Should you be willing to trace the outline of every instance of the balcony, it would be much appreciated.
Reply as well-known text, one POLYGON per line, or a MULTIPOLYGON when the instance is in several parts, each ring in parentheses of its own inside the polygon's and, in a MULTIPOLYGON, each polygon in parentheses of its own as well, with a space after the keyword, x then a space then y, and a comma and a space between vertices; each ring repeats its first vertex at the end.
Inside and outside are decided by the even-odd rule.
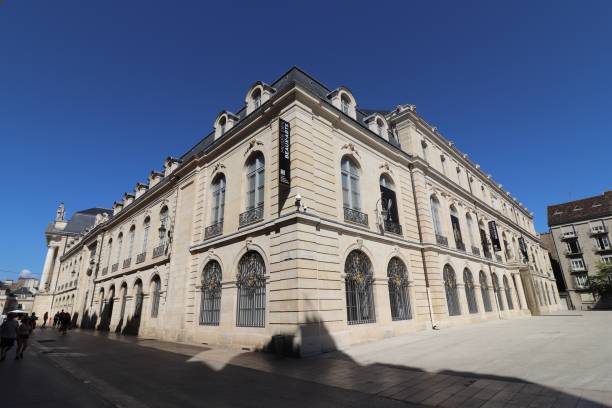
POLYGON ((608 245, 601 246, 597 245, 593 247, 593 251, 597 253, 612 251, 612 246, 608 244, 608 245))
POLYGON ((485 250, 484 253, 485 258, 489 259, 490 260, 492 259, 492 255, 490 251, 489 250, 485 250))
POLYGON ((460 251, 465 252, 466 250, 465 244, 461 241, 457 241, 456 244, 456 249, 460 251))
POLYGON ((255 223, 263 219, 263 205, 255 207, 244 212, 239 215, 239 225, 240 227, 255 223))
POLYGON ((369 224, 368 215, 357 210, 348 207, 344 207, 344 221, 352 223, 362 225, 368 227, 369 224))
POLYGON ((392 234, 402 235, 402 226, 399 224, 391 221, 385 220, 384 223, 384 230, 387 232, 394 233, 392 234))
POLYGON ((146 252, 145 252, 138 254, 136 258, 136 264, 139 264, 145 261, 146 257, 146 252))
POLYGON ((131 258, 128 258, 123 261, 123 269, 129 268, 131 264, 131 258))
POLYGON ((570 231, 572 232, 562 232, 560 235, 560 239, 563 240, 577 238, 577 235, 575 231, 570 231))
POLYGON ((594 236, 608 233, 608 230, 606 226, 601 225, 593 228, 593 226, 589 232, 590 237, 591 236, 594 236))
POLYGON ((584 254, 580 248, 576 248, 574 249, 567 249, 564 251, 564 255, 568 257, 580 255, 584 254))
POLYGON ((570 272, 573 273, 582 273, 587 271, 587 270, 586 266, 578 266, 570 265, 570 272))
POLYGON ((216 236, 221 235, 223 231, 223 221, 216 223, 209 226, 205 228, 205 239, 207 239, 216 236))
POLYGON ((448 247, 448 241, 447 237, 440 235, 437 234, 435 235, 437 244, 448 247))
POLYGON ((501 263, 502 261, 503 263, 503 259, 501 255, 497 254, 495 254, 495 257, 496 261, 501 263))
POLYGON ((113 273, 117 271, 119 267, 119 263, 118 262, 114 264, 113 264, 111 268, 111 273, 113 273))
POLYGON ((480 256, 480 249, 478 247, 472 246, 471 249, 472 254, 476 256, 480 256))
POLYGON ((108 266, 107 266, 103 268, 102 271, 102 276, 106 275, 107 273, 108 275, 108 266))
POLYGON ((165 247, 166 247, 165 243, 163 243, 153 249, 153 253, 152 258, 156 258, 161 256, 164 255, 165 251, 165 247))

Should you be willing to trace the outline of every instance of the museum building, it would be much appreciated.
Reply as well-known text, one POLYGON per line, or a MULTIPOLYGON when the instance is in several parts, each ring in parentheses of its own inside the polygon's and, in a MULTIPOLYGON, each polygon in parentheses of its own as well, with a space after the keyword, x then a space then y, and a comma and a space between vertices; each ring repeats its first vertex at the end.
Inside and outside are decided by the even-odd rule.
POLYGON ((45 295, 35 306, 36 314, 67 309, 79 326, 175 341, 254 349, 266 347, 275 335, 282 335, 292 349, 305 355, 410 332, 541 313, 560 309, 559 300, 550 262, 534 230, 532 213, 417 113, 414 105, 399 105, 391 111, 363 110, 348 87, 328 88, 295 66, 271 84, 256 82, 247 90, 243 106, 237 112, 221 111, 214 122, 213 131, 179 158, 167 158, 161 171, 151 171, 148 178, 113 204, 112 210, 89 210, 95 219, 77 234, 63 234, 63 207, 47 232, 47 241, 62 250, 48 250, 41 288, 45 295))

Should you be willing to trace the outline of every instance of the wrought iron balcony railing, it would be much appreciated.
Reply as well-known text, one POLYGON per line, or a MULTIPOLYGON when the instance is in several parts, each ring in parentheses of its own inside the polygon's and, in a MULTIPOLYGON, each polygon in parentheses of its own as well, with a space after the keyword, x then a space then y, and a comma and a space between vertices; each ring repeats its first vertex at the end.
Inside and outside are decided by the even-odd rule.
POLYGON ((119 266, 119 265, 118 261, 117 263, 113 264, 111 268, 111 272, 113 273, 117 271, 119 266))
POLYGON ((570 265, 570 269, 571 273, 579 273, 586 272, 587 270, 586 266, 580 266, 570 265))
POLYGON ((471 249, 473 255, 480 256, 480 249, 478 247, 472 246, 471 249))
POLYGON ((598 252, 603 252, 612 251, 612 246, 610 245, 598 246, 600 245, 596 245, 593 247, 593 251, 598 252))
POLYGON ((485 249, 484 254, 485 258, 486 258, 491 260, 492 259, 492 255, 490 251, 486 250, 485 249))
POLYGON ((594 235, 606 234, 608 231, 607 227, 605 226, 598 226, 594 228, 590 228, 589 235, 593 236, 594 235))
POLYGON ((560 235, 561 240, 576 238, 577 238, 575 231, 571 231, 569 232, 562 232, 560 235))
POLYGON ((344 220, 349 222, 362 225, 367 227, 369 224, 368 215, 357 210, 348 207, 344 207, 344 220))
POLYGON ((457 249, 461 251, 465 252, 466 250, 465 244, 461 241, 457 241, 456 244, 456 249, 457 249))
POLYGON ((128 258, 123 261, 123 269, 129 268, 131 264, 131 258, 128 258))
POLYGON ((402 235, 402 226, 398 223, 396 223, 392 221, 385 220, 384 223, 384 230, 387 232, 394 233, 392 234, 402 235))
POLYGON ((146 252, 141 252, 143 253, 138 254, 136 258, 136 264, 138 264, 144 262, 146 258, 146 252))
POLYGON ((104 267, 103 266, 102 272, 102 276, 106 275, 108 272, 108 266, 104 267))
POLYGON ((223 230, 223 221, 219 222, 211 225, 205 228, 205 239, 220 235, 222 234, 223 230))
POLYGON ((255 207, 244 212, 239 215, 239 226, 243 226, 251 224, 259 221, 263 219, 263 205, 255 207))
POLYGON ((502 262, 503 260, 502 256, 498 254, 495 254, 496 261, 498 262, 502 262))
POLYGON ((158 246, 153 249, 153 253, 152 258, 156 258, 161 256, 164 255, 165 251, 165 247, 166 247, 165 243, 162 244, 158 246))
POLYGON ((448 241, 447 237, 437 234, 435 235, 437 244, 442 245, 448 247, 448 241))

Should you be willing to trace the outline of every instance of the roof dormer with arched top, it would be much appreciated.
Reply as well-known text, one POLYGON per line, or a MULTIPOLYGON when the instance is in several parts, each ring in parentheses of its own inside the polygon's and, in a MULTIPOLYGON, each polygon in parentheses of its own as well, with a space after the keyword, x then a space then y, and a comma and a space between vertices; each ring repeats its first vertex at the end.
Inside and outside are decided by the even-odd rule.
POLYGON ((250 88, 245 97, 246 111, 247 115, 259 108, 262 105, 269 100, 272 95, 275 91, 271 86, 260 81, 256 81, 250 88))
POLYGON ((344 87, 340 87, 328 94, 328 98, 331 102, 333 106, 340 110, 347 115, 356 120, 356 101, 352 93, 348 88, 344 87))
POLYGON ((364 119, 365 124, 367 125, 370 130, 382 138, 388 141, 389 139, 389 125, 387 121, 384 116, 378 113, 370 115, 364 119))
POLYGON ((217 117, 214 124, 214 139, 216 140, 233 127, 239 120, 238 116, 230 112, 226 111, 221 111, 217 117))

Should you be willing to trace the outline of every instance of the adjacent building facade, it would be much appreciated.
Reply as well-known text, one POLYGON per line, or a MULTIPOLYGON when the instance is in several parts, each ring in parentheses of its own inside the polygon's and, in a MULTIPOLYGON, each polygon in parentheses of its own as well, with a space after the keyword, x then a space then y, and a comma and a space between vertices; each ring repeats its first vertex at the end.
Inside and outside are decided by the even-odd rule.
POLYGON ((63 250, 46 268, 47 294, 52 300, 36 313, 68 309, 82 326, 145 335, 163 339, 251 348, 264 348, 274 335, 283 335, 293 349, 308 354, 431 327, 443 327, 558 310, 559 300, 550 263, 534 231, 532 214, 417 113, 414 105, 401 105, 390 111, 361 110, 349 88, 329 89, 296 67, 270 84, 256 81, 246 93, 243 107, 238 112, 220 111, 211 133, 179 158, 167 158, 161 172, 152 171, 145 183, 138 183, 80 235, 67 237, 63 250))
POLYGON ((550 240, 554 247, 549 249, 555 252, 560 266, 570 303, 570 307, 580 310, 587 310, 598 307, 611 307, 611 304, 604 304, 591 293, 588 286, 588 276, 597 273, 597 266, 600 262, 612 264, 612 246, 610 242, 609 232, 612 225, 612 191, 606 191, 601 195, 556 205, 548 206, 548 222, 550 230, 550 240))

